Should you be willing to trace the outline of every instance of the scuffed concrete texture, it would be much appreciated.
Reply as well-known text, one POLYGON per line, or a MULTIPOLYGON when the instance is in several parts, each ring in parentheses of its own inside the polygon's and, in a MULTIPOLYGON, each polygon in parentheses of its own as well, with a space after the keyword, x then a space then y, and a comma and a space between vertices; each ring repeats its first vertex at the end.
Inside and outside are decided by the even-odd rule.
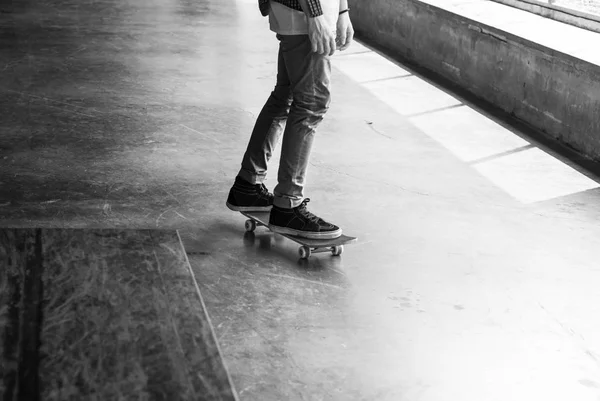
POLYGON ((175 230, 6 229, 0 228, 0 354, 3 380, 0 386, 0 397, 7 400, 161 400, 238 401, 223 362, 211 325, 196 287, 184 248, 175 230))
POLYGON ((524 40, 518 37, 417 0, 350 0, 355 28, 359 36, 385 49, 433 72, 543 132, 549 137, 568 145, 586 157, 600 161, 600 120, 597 116, 600 109, 600 67, 524 40))

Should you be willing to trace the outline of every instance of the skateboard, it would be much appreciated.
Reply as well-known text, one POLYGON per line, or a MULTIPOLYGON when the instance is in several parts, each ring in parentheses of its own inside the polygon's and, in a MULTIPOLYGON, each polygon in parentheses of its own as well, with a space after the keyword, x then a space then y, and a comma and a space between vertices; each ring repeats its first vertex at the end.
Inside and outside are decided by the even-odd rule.
MULTIPOLYGON (((311 239, 285 234, 277 233, 301 245, 298 250, 301 259, 308 259, 314 253, 331 252, 333 256, 338 256, 342 254, 344 249, 344 245, 353 243, 357 241, 357 237, 348 236, 343 234, 339 237, 334 239, 311 239)), ((268 229, 269 212, 239 212, 248 218, 245 223, 246 232, 253 232, 259 226, 263 226, 268 229)))

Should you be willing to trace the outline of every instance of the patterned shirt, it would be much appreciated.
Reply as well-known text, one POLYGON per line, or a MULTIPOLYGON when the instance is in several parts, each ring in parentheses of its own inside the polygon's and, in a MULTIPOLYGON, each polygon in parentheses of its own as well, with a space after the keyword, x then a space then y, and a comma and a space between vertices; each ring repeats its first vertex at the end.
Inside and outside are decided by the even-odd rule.
MULTIPOLYGON (((320 0, 307 0, 309 11, 310 17, 316 17, 324 14, 321 5, 320 0)), ((299 0, 272 0, 274 1, 295 10, 299 11, 303 11, 300 4, 299 0)), ((259 6, 260 11, 263 16, 267 16, 269 13, 269 0, 258 0, 259 6)))

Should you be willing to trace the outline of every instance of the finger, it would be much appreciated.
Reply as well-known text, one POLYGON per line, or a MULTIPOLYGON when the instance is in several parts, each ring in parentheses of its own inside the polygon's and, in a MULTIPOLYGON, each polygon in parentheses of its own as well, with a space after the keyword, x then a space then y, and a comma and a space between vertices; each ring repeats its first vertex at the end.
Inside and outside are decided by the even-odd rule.
POLYGON ((331 34, 327 36, 327 41, 329 49, 330 50, 326 53, 330 56, 334 54, 337 49, 336 40, 336 32, 331 30, 331 34))
POLYGON ((339 43, 340 50, 342 50, 346 43, 346 33, 342 31, 338 37, 337 42, 338 43, 339 43))
POLYGON ((321 38, 318 42, 318 48, 317 53, 320 54, 324 54, 324 42, 321 38))
POLYGON ((347 49, 349 47, 353 40, 354 35, 354 31, 351 29, 349 29, 347 33, 346 39, 342 48, 343 48, 343 50, 347 49))
POLYGON ((311 36, 310 40, 311 44, 311 48, 312 52, 317 52, 318 48, 318 40, 313 36, 311 36))
POLYGON ((325 35, 322 39, 322 55, 328 55, 330 52, 330 42, 326 36, 325 35))

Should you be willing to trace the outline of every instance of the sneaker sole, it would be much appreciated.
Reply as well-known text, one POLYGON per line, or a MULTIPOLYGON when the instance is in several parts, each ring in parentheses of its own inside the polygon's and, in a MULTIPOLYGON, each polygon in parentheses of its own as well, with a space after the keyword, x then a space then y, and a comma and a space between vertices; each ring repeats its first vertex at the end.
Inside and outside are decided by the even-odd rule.
POLYGON ((341 228, 335 231, 325 232, 310 232, 298 230, 291 229, 286 227, 282 227, 269 224, 268 228, 272 231, 281 234, 285 234, 301 238, 322 240, 334 239, 339 238, 342 234, 341 228))
POLYGON ((226 205, 230 210, 240 212, 267 212, 271 211, 272 207, 273 206, 265 206, 261 207, 255 206, 237 206, 233 205, 226 201, 226 205))

